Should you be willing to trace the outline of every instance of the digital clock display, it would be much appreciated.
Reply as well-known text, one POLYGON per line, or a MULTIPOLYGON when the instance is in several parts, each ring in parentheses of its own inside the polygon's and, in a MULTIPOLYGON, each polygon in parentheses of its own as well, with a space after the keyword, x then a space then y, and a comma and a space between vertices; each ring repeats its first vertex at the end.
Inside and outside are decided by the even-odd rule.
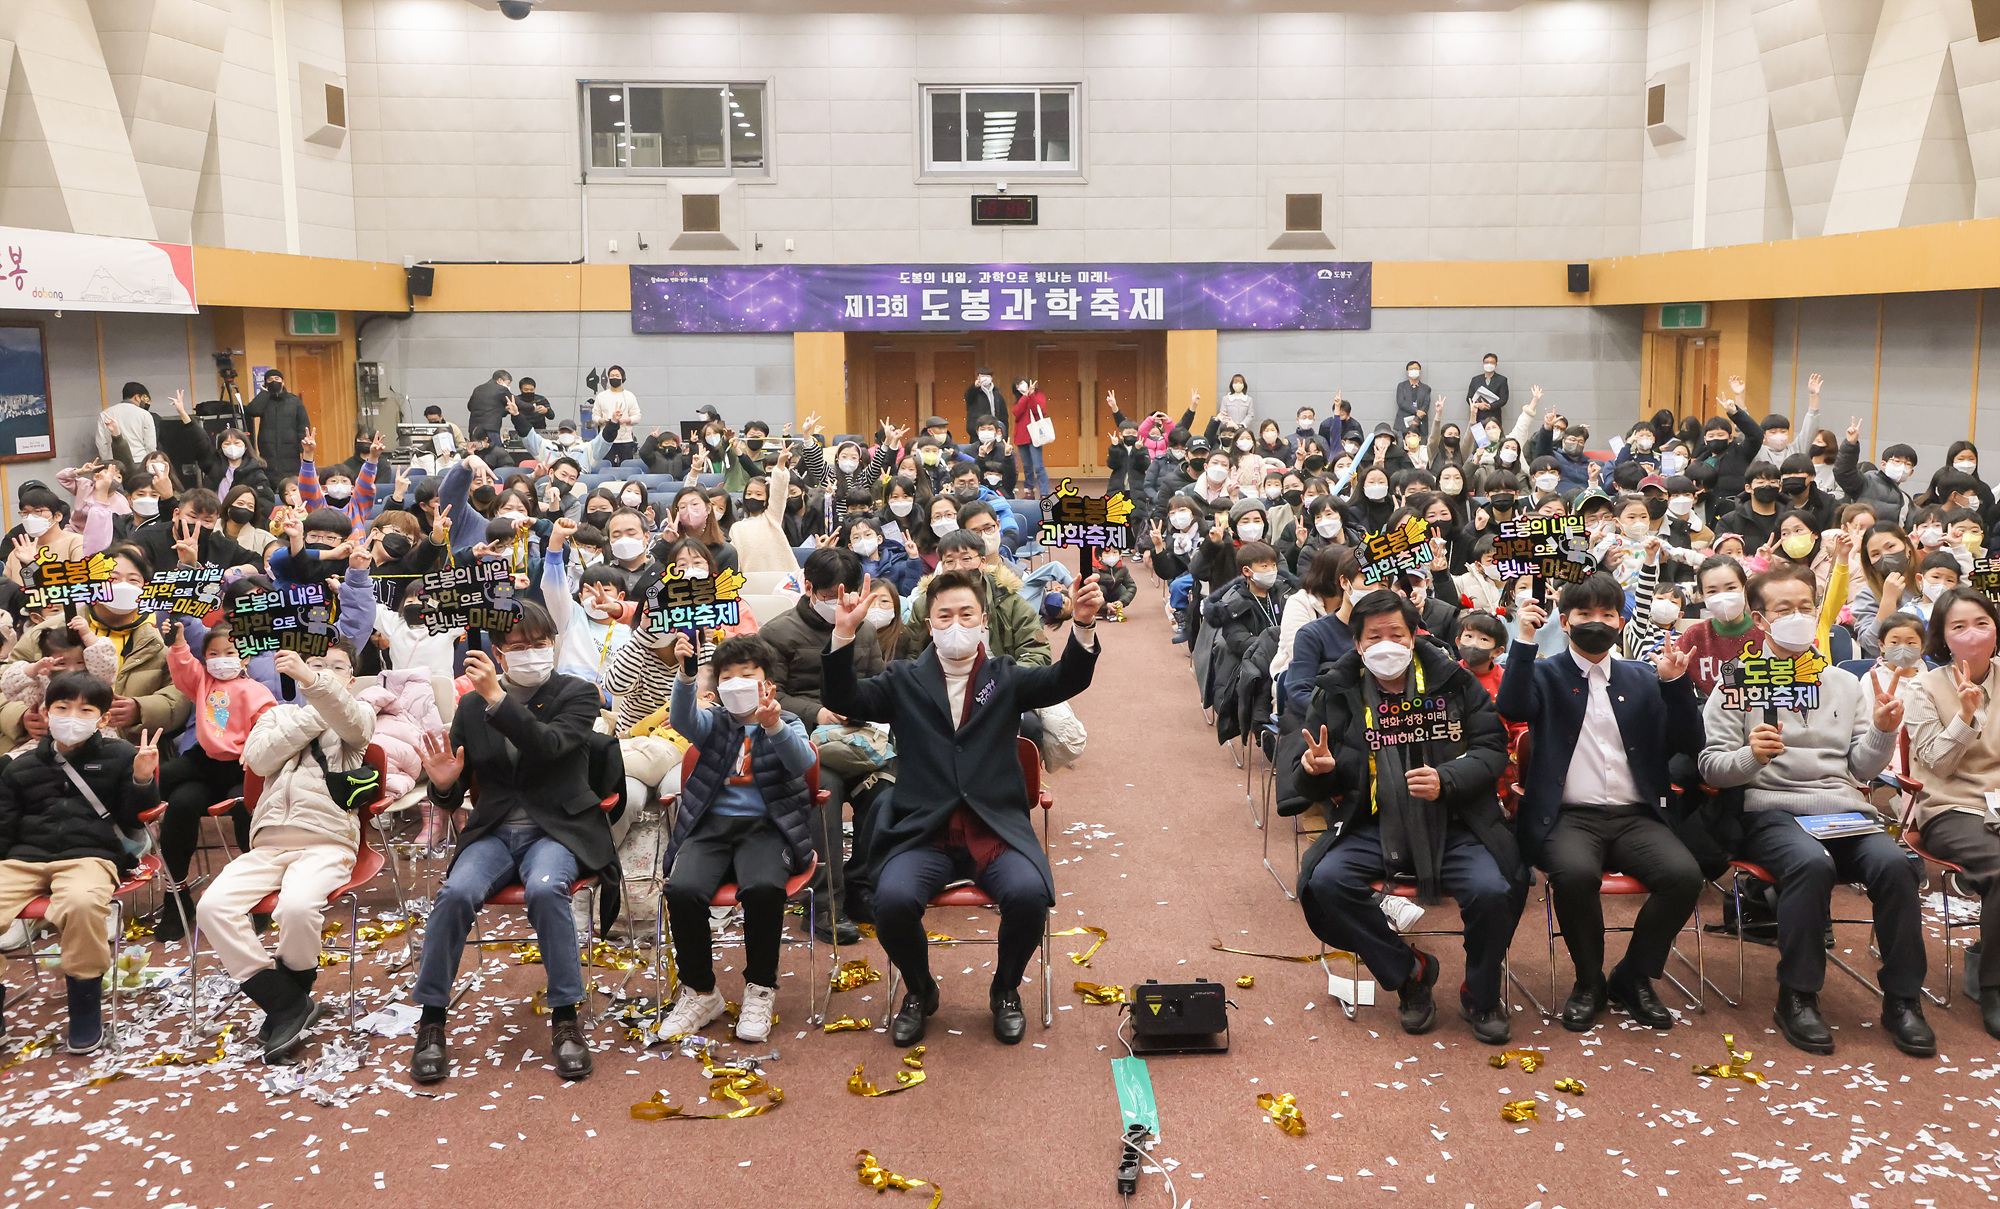
POLYGON ((1034 195, 974 195, 971 199, 973 225, 1038 225, 1038 198, 1034 195))

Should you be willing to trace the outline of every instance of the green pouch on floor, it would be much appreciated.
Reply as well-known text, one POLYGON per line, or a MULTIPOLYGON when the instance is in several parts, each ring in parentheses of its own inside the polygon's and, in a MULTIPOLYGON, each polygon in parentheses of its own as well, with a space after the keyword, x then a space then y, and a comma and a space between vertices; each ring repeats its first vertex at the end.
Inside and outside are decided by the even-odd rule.
POLYGON ((1112 1060, 1114 1081, 1121 1106, 1123 1127, 1142 1125, 1153 1137, 1158 1138, 1160 1133, 1153 1088, 1145 1059, 1136 1057, 1112 1060))

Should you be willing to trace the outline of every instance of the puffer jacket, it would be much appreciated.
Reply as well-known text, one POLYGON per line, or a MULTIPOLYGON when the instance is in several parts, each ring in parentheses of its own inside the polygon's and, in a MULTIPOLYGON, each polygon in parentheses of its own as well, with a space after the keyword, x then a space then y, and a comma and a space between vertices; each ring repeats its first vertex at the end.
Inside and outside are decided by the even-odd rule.
MULTIPOLYGON (((1051 648, 1036 610, 1020 595, 1023 584, 1021 577, 1004 564, 987 571, 989 601, 988 612, 989 654, 1012 656, 1023 667, 1046 667, 1052 663, 1051 648)), ((925 576, 912 599, 900 651, 896 658, 915 659, 930 643, 930 584, 934 576, 925 576)))
POLYGON ((327 788, 324 772, 307 748, 308 743, 319 743, 330 771, 351 771, 361 766, 374 731, 375 713, 324 672, 302 690, 306 705, 275 705, 265 710, 246 739, 241 761, 246 770, 264 778, 263 789, 251 816, 251 841, 265 827, 301 828, 351 846, 359 842, 358 818, 335 803, 327 788))
MULTIPOLYGON (((115 628, 104 625, 92 608, 91 617, 92 630, 110 639, 118 658, 116 676, 111 682, 115 695, 136 700, 139 718, 118 732, 128 743, 137 739, 141 730, 174 732, 188 721, 193 705, 172 683, 166 659, 166 646, 151 614, 139 613, 129 627, 115 628)), ((42 658, 41 637, 46 631, 67 624, 62 615, 53 615, 25 632, 8 657, 13 661, 32 664, 42 658)), ((29 742, 22 719, 29 707, 23 701, 9 700, 0 704, 0 745, 18 746, 29 742)))
POLYGON ((96 733, 63 756, 91 787, 112 818, 101 817, 55 761, 54 741, 46 737, 16 755, 0 773, 0 859, 40 863, 62 860, 97 858, 112 862, 123 875, 136 863, 123 846, 116 828, 137 829, 139 813, 160 804, 157 780, 135 785, 131 774, 136 748, 119 739, 96 733))
POLYGON ((446 730, 437 706, 429 668, 423 667, 382 672, 377 685, 354 695, 375 714, 372 742, 383 749, 389 769, 384 783, 391 799, 408 792, 422 775, 421 738, 425 732, 446 730))

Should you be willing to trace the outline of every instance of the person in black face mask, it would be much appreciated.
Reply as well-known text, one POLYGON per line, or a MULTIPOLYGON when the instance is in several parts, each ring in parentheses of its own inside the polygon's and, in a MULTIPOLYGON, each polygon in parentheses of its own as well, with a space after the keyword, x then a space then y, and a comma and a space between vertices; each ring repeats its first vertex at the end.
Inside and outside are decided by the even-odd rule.
POLYGON ((1671 1029, 1673 1018, 1652 988, 1680 931, 1693 911, 1702 883, 1701 867, 1672 829, 1661 805, 1669 789, 1668 762, 1676 753, 1696 758, 1703 743, 1701 709, 1687 672, 1688 654, 1674 647, 1663 650, 1652 665, 1610 657, 1623 625, 1624 591, 1614 578, 1600 572, 1561 590, 1559 615, 1571 649, 1539 660, 1534 636, 1549 617, 1541 603, 1530 599, 1518 605, 1518 629, 1495 700, 1503 721, 1527 724, 1532 739, 1517 827, 1524 857, 1548 874, 1555 911, 1578 976, 1560 1019, 1568 1031, 1587 1032, 1610 1001, 1648 1028, 1671 1029), (1606 976, 1601 881, 1607 871, 1619 871, 1643 884, 1649 895, 1634 924, 1624 959, 1606 976))
POLYGON ((1736 533, 1742 536, 1746 553, 1762 551, 1763 547, 1771 543, 1778 529, 1782 489, 1778 470, 1765 461, 1750 466, 1747 498, 1714 526, 1718 533, 1736 533))

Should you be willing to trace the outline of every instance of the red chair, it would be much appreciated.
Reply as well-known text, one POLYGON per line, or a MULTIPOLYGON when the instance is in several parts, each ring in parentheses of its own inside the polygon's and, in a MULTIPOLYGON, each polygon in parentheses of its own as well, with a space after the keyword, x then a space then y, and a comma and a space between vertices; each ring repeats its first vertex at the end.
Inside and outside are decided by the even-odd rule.
MULTIPOLYGON (((1555 973, 1555 943, 1562 935, 1555 922, 1549 879, 1543 878, 1543 896, 1548 942, 1550 1005, 1560 1002, 1555 973)), ((1636 878, 1621 873, 1607 872, 1601 876, 1599 896, 1632 896, 1649 894, 1650 890, 1636 878)), ((1697 958, 1691 963, 1675 948, 1672 952, 1695 972, 1698 988, 1705 980, 1705 962, 1702 952, 1702 927, 1698 898, 1690 922, 1682 931, 1693 931, 1697 958)), ((1676 977, 1669 972, 1663 975, 1686 998, 1693 1009, 1705 1013, 1705 1003, 1700 996, 1692 992, 1676 977)), ((1607 925, 1603 931, 1630 933, 1633 927, 1607 925)), ((1551 1006, 1544 1006, 1537 1000, 1537 1006, 1549 1020, 1556 1015, 1551 1006)))
MULTIPOLYGON (((1050 814, 1054 804, 1052 795, 1042 786, 1040 752, 1032 740, 1017 736, 1017 752, 1030 802, 1042 810, 1045 860, 1050 854, 1050 814)), ((928 908, 951 907, 996 909, 997 905, 986 892, 973 883, 948 887, 929 900, 928 908)), ((1040 949, 1040 967, 1042 987, 1044 1029, 1051 1027, 1053 1019, 1053 998, 1050 969, 1050 952, 1052 941, 1050 916, 1045 914, 1043 939, 1040 949)), ((897 992, 901 984, 901 972, 892 966, 892 976, 888 993, 888 1011, 892 1016, 897 1006, 897 992)), ((998 944, 997 934, 993 939, 957 939, 927 943, 961 945, 998 944)))
MULTIPOLYGON (((358 890, 383 870, 385 857, 367 843, 369 824, 390 801, 386 791, 387 763, 385 749, 372 742, 365 751, 365 762, 377 770, 384 787, 357 812, 358 831, 356 863, 348 881, 328 895, 327 905, 330 909, 345 898, 350 910, 346 951, 349 971, 348 1012, 350 1019, 358 1015, 355 1004, 355 961, 358 951, 358 890)), ((184 1043, 191 1044, 194 1036, 207 1033, 199 1008, 199 918, 189 922, 190 963, 190 998, 188 1035, 184 1043)), ((253 812, 263 790, 263 778, 246 768, 243 797, 222 801, 209 808, 210 817, 218 819, 240 804, 253 812)), ((253 915, 269 915, 275 908, 280 894, 272 892, 250 908, 253 915)))
MULTIPOLYGON (((1418 895, 1414 879, 1400 878, 1378 880, 1370 885, 1374 892, 1398 898, 1413 899, 1418 895)), ((1538 1012, 1547 1017, 1549 1011, 1528 989, 1503 958, 1501 970, 1506 981, 1511 982, 1534 1004, 1538 1012)), ((1431 936, 1464 936, 1463 927, 1456 929, 1430 929, 1399 932, 1400 937, 1431 936)), ((1362 980, 1362 966, 1357 955, 1350 953, 1338 953, 1349 960, 1353 983, 1358 988, 1362 980)), ((1350 1020, 1357 1020, 1356 1006, 1335 996, 1343 1013, 1350 1020)), ((1502 987, 1500 1002, 1502 1013, 1511 1019, 1512 1008, 1502 987)), ((1331 970, 1327 963, 1329 952, 1323 949, 1320 958, 1321 968, 1331 976, 1331 970)))
MULTIPOLYGON (((113 1054, 122 1052, 122 1043, 117 1025, 121 995, 120 981, 116 976, 118 959, 125 942, 125 900, 137 891, 164 877, 164 864, 156 852, 141 858, 113 891, 110 935, 113 951, 112 1015, 109 1034, 113 1054)), ((17 918, 38 921, 45 921, 51 898, 45 895, 30 900, 21 910, 17 918)), ((42 975, 42 966, 35 953, 35 946, 31 943, 26 950, 9 956, 29 961, 38 986, 42 975)))
MULTIPOLYGON (((822 996, 817 978, 816 941, 813 924, 816 912, 816 895, 810 885, 820 866, 816 852, 805 870, 787 879, 785 899, 788 904, 804 895, 806 911, 804 930, 808 951, 809 1023, 817 1024, 823 1021, 822 998, 830 1000, 830 989, 822 996)), ((654 962, 656 993, 662 1021, 667 1010, 668 996, 678 990, 678 977, 663 981, 659 956, 666 952, 667 935, 664 901, 669 871, 662 872, 662 892, 656 903, 654 962)), ((815 805, 825 804, 830 792, 819 789, 819 768, 817 762, 806 771, 807 788, 815 805)), ((737 885, 725 882, 709 902, 712 907, 738 907, 737 885)), ((683 756, 681 786, 687 785, 699 758, 699 749, 691 746, 683 756)), ((841 856, 832 847, 830 835, 826 839, 830 857, 841 856)), ((724 942, 711 940, 712 947, 726 947, 724 942)), ((834 965, 838 965, 838 946, 835 942, 834 965)), ((731 946, 742 942, 726 942, 731 946)))
MULTIPOLYGON (((1745 953, 1747 942, 1743 937, 1742 918, 1743 884, 1746 878, 1763 881, 1775 886, 1779 884, 1779 879, 1757 863, 1734 859, 1730 864, 1738 936, 1739 970, 1738 1003, 1742 1000, 1746 986, 1745 953)), ((1870 980, 1840 957, 1837 951, 1829 950, 1827 956, 1832 963, 1879 997, 1882 993, 1878 984, 1870 980)), ((1828 922, 1834 924, 1861 924, 1870 927, 1870 951, 1875 949, 1872 919, 1843 918, 1830 916, 1828 922)))
MULTIPOLYGON (((1926 987, 1923 994, 1941 1007, 1949 1009, 1953 988, 1952 967, 1952 888, 1954 877, 1965 874, 1962 866, 1935 856, 1923 846, 1920 830, 1912 824, 1915 800, 1923 785, 1910 776, 1892 771, 1885 773, 1904 800, 1903 825, 1900 837, 1903 843, 1922 860, 1939 866, 1943 872, 1939 880, 1943 903, 1944 960, 1943 965, 1944 993, 1941 997, 1926 987)), ((1908 730, 1899 731, 1898 742, 1904 768, 1910 767, 1908 730)), ((1964 926, 1978 927, 1976 923, 1964 926)))

